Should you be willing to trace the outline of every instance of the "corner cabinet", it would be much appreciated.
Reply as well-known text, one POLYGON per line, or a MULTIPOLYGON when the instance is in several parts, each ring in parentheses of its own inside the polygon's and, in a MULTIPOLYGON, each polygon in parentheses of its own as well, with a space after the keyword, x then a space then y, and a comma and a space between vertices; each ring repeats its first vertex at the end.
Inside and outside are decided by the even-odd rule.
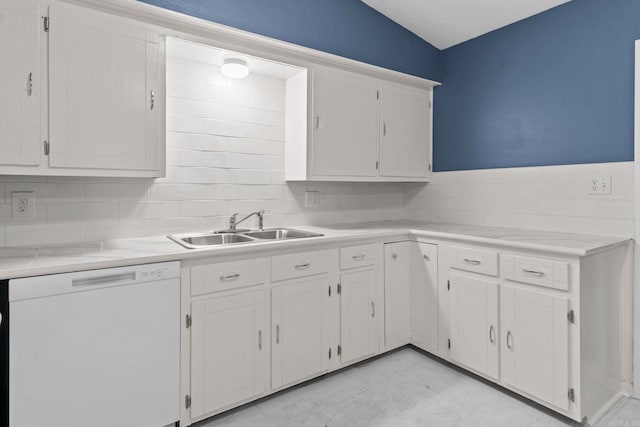
POLYGON ((341 69, 322 66, 312 66, 308 70, 290 78, 287 82, 285 161, 285 178, 289 181, 353 181, 376 182, 425 182, 429 180, 432 168, 432 124, 433 88, 437 83, 427 80, 392 72, 394 78, 388 79, 341 69))
POLYGON ((43 3, 29 0, 23 1, 0 2, 0 53, 18 66, 0 70, 0 113, 9 119, 0 126, 0 174, 29 175, 158 177, 165 176, 165 69, 164 38, 149 25, 96 10, 60 2, 43 3))

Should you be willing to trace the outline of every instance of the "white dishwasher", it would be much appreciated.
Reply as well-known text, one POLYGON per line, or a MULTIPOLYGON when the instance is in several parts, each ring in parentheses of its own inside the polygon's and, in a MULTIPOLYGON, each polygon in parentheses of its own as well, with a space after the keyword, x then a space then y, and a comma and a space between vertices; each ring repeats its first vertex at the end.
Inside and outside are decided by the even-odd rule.
POLYGON ((161 427, 175 424, 179 420, 180 266, 179 261, 11 280, 8 284, 8 313, 2 313, 4 323, 9 325, 8 389, 9 425, 13 427, 112 427, 116 426, 161 427))

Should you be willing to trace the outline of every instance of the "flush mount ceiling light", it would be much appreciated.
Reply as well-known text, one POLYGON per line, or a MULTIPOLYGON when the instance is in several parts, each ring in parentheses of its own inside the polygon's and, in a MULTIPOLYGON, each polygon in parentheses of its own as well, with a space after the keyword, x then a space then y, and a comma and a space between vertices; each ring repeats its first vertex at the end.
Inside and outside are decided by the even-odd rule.
POLYGON ((229 78, 236 79, 240 79, 244 78, 248 76, 250 71, 245 60, 234 58, 225 58, 221 70, 222 74, 229 78))

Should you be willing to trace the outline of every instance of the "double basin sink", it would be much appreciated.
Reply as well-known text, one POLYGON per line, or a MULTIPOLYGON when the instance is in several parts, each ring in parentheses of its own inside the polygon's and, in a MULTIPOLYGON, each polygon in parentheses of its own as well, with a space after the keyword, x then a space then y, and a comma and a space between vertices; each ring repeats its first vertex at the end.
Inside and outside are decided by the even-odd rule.
POLYGON ((230 233, 226 232, 216 232, 209 234, 187 235, 171 235, 167 237, 186 248, 191 249, 205 248, 213 246, 226 245, 240 243, 256 243, 268 241, 297 239, 323 236, 323 234, 287 228, 276 228, 253 231, 247 231, 230 233))

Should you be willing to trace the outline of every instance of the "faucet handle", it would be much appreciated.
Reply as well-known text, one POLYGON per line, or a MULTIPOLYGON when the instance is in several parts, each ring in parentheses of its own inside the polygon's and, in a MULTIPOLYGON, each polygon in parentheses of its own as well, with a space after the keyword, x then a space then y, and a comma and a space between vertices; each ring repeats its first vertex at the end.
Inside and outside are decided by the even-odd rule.
POLYGON ((235 225, 237 221, 237 218, 239 214, 238 212, 237 212, 232 215, 231 216, 229 221, 230 223, 231 228, 233 228, 235 225))

